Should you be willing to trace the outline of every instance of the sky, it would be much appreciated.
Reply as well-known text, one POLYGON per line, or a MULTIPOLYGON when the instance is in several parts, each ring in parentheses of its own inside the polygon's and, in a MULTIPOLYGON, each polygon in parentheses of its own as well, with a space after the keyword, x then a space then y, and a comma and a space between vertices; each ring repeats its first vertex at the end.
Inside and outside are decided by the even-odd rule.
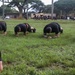
MULTIPOLYGON (((51 1, 53 0, 40 0, 46 5, 51 4, 51 1)), ((2 5, 1 1, 0 3, 0 7, 2 5)), ((54 0, 54 2, 57 1, 59 0, 54 0)))
MULTIPOLYGON (((51 1, 53 0, 40 0, 46 5, 51 4, 51 1)), ((57 1, 59 0, 54 0, 54 2, 57 1)))

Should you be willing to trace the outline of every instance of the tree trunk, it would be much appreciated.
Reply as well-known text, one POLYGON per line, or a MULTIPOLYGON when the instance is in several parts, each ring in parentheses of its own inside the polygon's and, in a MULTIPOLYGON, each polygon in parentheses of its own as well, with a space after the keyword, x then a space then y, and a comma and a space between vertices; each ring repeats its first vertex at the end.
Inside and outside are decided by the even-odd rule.
POLYGON ((18 7, 19 11, 19 17, 17 18, 22 19, 23 17, 22 12, 22 8, 20 7, 18 7))
POLYGON ((23 17, 22 13, 19 13, 19 17, 17 18, 22 19, 23 17))

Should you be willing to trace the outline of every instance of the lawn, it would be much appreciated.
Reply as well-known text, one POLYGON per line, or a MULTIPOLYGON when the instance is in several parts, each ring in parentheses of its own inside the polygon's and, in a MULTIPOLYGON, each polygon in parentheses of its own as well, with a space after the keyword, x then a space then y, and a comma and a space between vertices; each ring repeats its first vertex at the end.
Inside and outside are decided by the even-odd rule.
POLYGON ((3 64, 4 68, 2 72, 1 71, 0 75, 75 75, 75 21, 69 20, 30 20, 32 19, 28 20, 18 20, 14 19, 16 20, 5 20, 7 24, 7 35, 5 36, 0 33, 0 50, 2 53, 3 64), (62 27, 64 29, 64 33, 59 36, 61 37, 57 38, 50 39, 48 38, 44 38, 43 35, 43 29, 46 24, 50 23, 53 22, 58 22, 62 27), (30 33, 25 36, 21 33, 20 33, 18 37, 14 36, 14 28, 17 24, 21 23, 25 23, 24 22, 28 23, 32 26, 36 28, 36 33, 30 33))

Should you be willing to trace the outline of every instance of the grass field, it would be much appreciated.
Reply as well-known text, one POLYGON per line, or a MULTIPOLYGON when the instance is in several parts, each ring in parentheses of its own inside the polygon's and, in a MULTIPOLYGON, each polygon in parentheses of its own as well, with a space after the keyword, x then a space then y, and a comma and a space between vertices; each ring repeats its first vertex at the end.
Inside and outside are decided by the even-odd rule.
POLYGON ((7 35, 5 36, 0 33, 0 51, 2 52, 2 56, 4 69, 0 74, 1 75, 75 75, 75 21, 69 20, 70 21, 64 20, 5 20, 7 24, 7 35), (47 39, 43 37, 43 29, 46 24, 47 24, 52 22, 57 22, 63 27, 64 31, 64 33, 60 35, 60 37, 59 38, 51 39, 47 39), (15 37, 14 34, 14 28, 17 24, 22 23, 23 23, 26 22, 30 24, 32 26, 36 28, 36 33, 31 33, 27 34, 27 36, 22 35, 22 33, 19 34, 19 37, 15 37))

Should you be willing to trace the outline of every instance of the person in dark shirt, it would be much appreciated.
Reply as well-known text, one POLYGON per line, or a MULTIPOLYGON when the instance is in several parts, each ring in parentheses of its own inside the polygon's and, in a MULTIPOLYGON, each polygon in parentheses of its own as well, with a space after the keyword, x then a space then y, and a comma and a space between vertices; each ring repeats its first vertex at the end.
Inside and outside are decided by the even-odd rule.
POLYGON ((7 26, 5 21, 0 21, 0 31, 3 31, 4 35, 6 35, 7 26))
POLYGON ((16 37, 18 34, 18 32, 23 32, 24 34, 25 35, 26 35, 26 31, 27 29, 25 24, 17 24, 19 25, 15 26, 14 30, 16 37))
POLYGON ((0 73, 3 69, 3 64, 1 54, 1 50, 0 52, 0 73))
POLYGON ((35 34, 36 30, 33 26, 32 28, 28 23, 23 23, 21 24, 16 25, 14 29, 15 35, 18 35, 18 32, 23 32, 24 34, 25 36, 27 32, 34 32, 35 34))
POLYGON ((59 37, 59 33, 63 33, 63 30, 61 26, 60 28, 60 25, 58 23, 54 22, 51 23, 46 25, 43 30, 44 36, 45 37, 47 37, 47 32, 48 34, 51 33, 55 33, 55 37, 59 37))

